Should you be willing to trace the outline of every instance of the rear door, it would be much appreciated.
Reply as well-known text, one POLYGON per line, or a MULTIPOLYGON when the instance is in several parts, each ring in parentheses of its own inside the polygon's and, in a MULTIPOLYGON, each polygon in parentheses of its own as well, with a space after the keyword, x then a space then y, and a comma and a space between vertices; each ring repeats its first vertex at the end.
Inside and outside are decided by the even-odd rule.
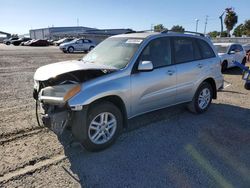
POLYGON ((84 39, 83 45, 83 49, 84 51, 89 50, 90 41, 86 39, 84 39))
POLYGON ((79 39, 80 40, 77 40, 74 48, 76 49, 74 50, 81 51, 83 50, 83 39, 79 39))
MULTIPOLYGON (((186 101, 191 101, 194 95, 196 88, 196 84, 204 77, 204 73, 205 73, 210 70, 208 70, 207 62, 208 63, 213 60, 208 60, 202 57, 201 50, 201 48, 197 41, 200 40, 190 37, 174 37, 173 39, 174 55, 174 63, 176 64, 177 74, 177 82, 176 86, 177 91, 177 95, 176 99, 177 103, 188 102, 186 101)), ((215 55, 213 51, 212 52, 212 53, 215 58, 215 55)))
POLYGON ((171 51, 170 39, 166 37, 162 37, 157 39, 152 40, 145 48, 138 59, 131 76, 131 98, 132 116, 136 115, 157 109, 165 107, 169 105, 175 104, 176 90, 175 86, 176 84, 176 66, 172 64, 171 51), (139 61, 151 61, 154 67, 152 71, 145 72, 141 72, 137 71, 139 61))

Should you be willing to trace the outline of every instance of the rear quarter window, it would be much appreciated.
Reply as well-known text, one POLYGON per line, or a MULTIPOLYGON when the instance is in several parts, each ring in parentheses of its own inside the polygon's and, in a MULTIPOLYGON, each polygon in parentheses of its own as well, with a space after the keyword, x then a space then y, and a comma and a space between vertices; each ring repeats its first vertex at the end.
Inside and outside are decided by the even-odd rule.
POLYGON ((197 60, 201 59, 201 55, 200 52, 199 47, 193 38, 187 37, 177 37, 175 38, 174 39, 174 46, 175 62, 176 64, 188 62, 197 60))
POLYGON ((207 42, 200 39, 197 39, 197 41, 200 47, 202 58, 205 59, 211 58, 215 57, 215 54, 213 50, 209 44, 207 42))

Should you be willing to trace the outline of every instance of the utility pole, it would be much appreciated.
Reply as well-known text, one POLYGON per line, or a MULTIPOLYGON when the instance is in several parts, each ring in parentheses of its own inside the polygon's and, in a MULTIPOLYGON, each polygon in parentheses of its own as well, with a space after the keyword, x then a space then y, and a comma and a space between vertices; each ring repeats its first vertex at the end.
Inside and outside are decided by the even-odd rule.
POLYGON ((206 32, 207 25, 208 19, 208 15, 206 15, 205 23, 204 34, 205 36, 206 32))
POLYGON ((79 26, 79 18, 77 18, 77 26, 79 26))
POLYGON ((223 20, 222 20, 224 13, 225 15, 225 10, 219 17, 219 18, 221 22, 221 28, 220 37, 221 37, 223 30, 223 20))
POLYGON ((151 32, 155 31, 154 30, 154 24, 151 24, 151 32))
POLYGON ((196 23, 196 33, 198 30, 198 25, 199 19, 195 19, 196 23))

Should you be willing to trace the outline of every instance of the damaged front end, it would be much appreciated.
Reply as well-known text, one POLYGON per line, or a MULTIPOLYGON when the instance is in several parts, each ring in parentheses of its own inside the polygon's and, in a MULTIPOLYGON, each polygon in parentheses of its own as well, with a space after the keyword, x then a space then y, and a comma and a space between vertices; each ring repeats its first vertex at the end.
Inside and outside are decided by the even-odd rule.
POLYGON ((53 86, 49 86, 44 88, 39 91, 39 90, 34 89, 34 97, 36 100, 36 106, 37 118, 39 125, 42 125, 47 127, 57 134, 60 135, 63 131, 68 125, 71 119, 72 113, 71 109, 67 106, 67 100, 81 91, 81 86, 78 84, 61 84, 63 85, 53 86))
MULTIPOLYGON (((49 65, 45 66, 47 68, 42 67, 37 70, 34 76, 34 86, 33 97, 36 101, 36 115, 39 126, 46 126, 58 135, 62 134, 66 127, 70 127, 72 122, 73 110, 79 111, 82 107, 76 107, 73 109, 68 106, 67 101, 76 95, 83 90, 83 83, 87 81, 110 73, 114 71, 114 69, 103 69, 91 67, 87 65, 84 66, 84 62, 82 67, 78 66, 78 70, 71 70, 68 73, 66 68, 63 72, 62 69, 57 75, 49 73, 46 78, 47 71, 54 71, 47 67, 54 66, 49 65)), ((72 66, 74 66, 74 61, 72 66)))

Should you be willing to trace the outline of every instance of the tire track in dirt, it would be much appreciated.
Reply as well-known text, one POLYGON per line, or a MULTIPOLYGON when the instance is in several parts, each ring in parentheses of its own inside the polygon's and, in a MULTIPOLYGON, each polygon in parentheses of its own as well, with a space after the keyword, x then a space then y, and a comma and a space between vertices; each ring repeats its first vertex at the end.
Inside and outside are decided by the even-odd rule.
POLYGON ((49 159, 40 162, 33 166, 28 166, 25 168, 19 170, 0 178, 0 187, 21 187, 24 185, 27 187, 55 187, 59 188, 70 187, 87 187, 84 182, 79 179, 77 175, 70 172, 70 165, 64 155, 59 155, 49 159))
POLYGON ((57 155, 63 155, 63 148, 58 139, 56 135, 47 129, 43 129, 42 131, 38 132, 34 132, 34 134, 27 135, 11 141, 5 142, 0 146, 0 154, 1 158, 0 165, 0 177, 10 173, 18 170, 27 166, 32 166, 39 162, 52 158, 57 155))

